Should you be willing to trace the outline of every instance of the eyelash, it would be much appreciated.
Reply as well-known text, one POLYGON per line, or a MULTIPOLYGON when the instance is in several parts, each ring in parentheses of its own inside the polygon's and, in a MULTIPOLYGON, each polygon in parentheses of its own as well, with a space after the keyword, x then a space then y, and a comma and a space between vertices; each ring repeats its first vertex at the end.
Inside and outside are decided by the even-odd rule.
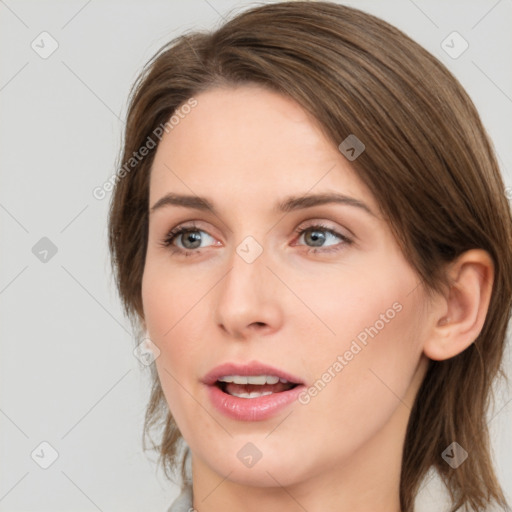
MULTIPOLYGON (((305 232, 310 231, 325 231, 336 237, 341 239, 343 243, 338 244, 324 248, 309 247, 308 253, 315 253, 319 252, 324 253, 329 253, 336 252, 343 249, 343 246, 350 245, 354 242, 351 239, 327 226, 320 223, 316 223, 305 227, 300 227, 295 230, 295 233, 298 233, 299 237, 305 232)), ((168 232, 165 238, 161 241, 160 245, 168 249, 173 253, 181 254, 187 257, 190 256, 200 254, 200 249, 181 249, 173 244, 174 240, 183 233, 197 231, 206 232, 194 224, 190 224, 188 225, 181 225, 174 228, 168 232)))

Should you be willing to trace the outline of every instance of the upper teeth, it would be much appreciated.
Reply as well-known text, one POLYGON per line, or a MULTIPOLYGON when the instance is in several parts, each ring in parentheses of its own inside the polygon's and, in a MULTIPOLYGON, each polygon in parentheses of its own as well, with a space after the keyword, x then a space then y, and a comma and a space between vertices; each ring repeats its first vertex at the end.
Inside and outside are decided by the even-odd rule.
POLYGON ((275 384, 278 382, 286 383, 289 382, 285 379, 280 378, 276 376, 265 375, 255 376, 250 376, 228 375, 229 376, 224 376, 218 379, 221 382, 240 384, 244 385, 245 384, 261 385, 268 384, 275 384))

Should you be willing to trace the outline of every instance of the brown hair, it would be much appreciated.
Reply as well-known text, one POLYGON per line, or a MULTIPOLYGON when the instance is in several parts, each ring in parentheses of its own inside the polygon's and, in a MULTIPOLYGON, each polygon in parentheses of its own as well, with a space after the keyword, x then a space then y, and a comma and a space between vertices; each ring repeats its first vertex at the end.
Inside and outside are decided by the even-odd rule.
MULTIPOLYGON (((176 110, 193 96, 212 87, 256 83, 292 98, 317 119, 326 135, 337 146, 352 133, 366 145, 366 149, 352 164, 358 175, 374 195, 403 252, 428 292, 442 291, 447 283, 446 264, 467 250, 480 247, 489 253, 495 265, 495 278, 488 313, 481 333, 465 351, 445 361, 432 361, 413 405, 404 445, 400 490, 401 511, 412 512, 419 486, 430 468, 436 469, 450 492, 453 512, 464 506, 480 511, 493 502, 508 506, 493 469, 486 416, 493 397, 492 384, 497 375, 504 377, 502 358, 512 301, 512 215, 491 143, 472 101, 454 76, 434 57, 398 29, 367 13, 331 2, 297 2, 266 4, 240 13, 214 31, 188 33, 166 44, 148 63, 132 88, 122 158, 124 163, 145 144, 157 126, 165 124, 176 110), (470 453, 468 459, 455 470, 440 455, 455 440, 470 453)), ((147 242, 149 179, 155 148, 117 180, 111 203, 109 223, 109 241, 113 270, 126 313, 137 326, 143 319, 141 288, 147 242)), ((157 375, 152 368, 153 387, 145 421, 145 435, 163 423, 160 442, 151 445, 158 450, 167 476, 184 460, 180 448, 181 435, 169 411, 157 375)))

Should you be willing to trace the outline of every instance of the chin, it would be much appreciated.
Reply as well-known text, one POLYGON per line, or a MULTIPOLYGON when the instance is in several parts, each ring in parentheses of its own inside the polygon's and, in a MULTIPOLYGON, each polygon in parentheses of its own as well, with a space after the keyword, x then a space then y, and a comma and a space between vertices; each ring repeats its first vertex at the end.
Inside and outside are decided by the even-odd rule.
MULTIPOLYGON (((248 458, 244 461, 245 453, 251 453, 250 441, 238 443, 235 449, 224 450, 212 458, 212 454, 202 459, 215 474, 226 476, 229 481, 242 485, 257 487, 274 487, 294 485, 305 479, 306 468, 304 459, 296 449, 288 458, 283 451, 267 448, 262 448, 261 458, 257 460, 248 458), (239 449, 238 444, 246 447, 245 451, 239 449), (229 457, 227 453, 234 453, 229 457)), ((256 456, 256 450, 252 453, 256 456)))

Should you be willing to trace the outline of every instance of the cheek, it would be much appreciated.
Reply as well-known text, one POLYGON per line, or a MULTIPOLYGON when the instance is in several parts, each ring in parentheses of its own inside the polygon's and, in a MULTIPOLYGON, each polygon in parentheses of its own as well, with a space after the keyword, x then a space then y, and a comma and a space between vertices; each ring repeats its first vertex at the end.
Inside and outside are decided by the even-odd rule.
POLYGON ((182 411, 184 407, 183 401, 188 399, 183 387, 189 388, 193 363, 199 357, 196 346, 187 342, 189 336, 193 335, 194 324, 191 320, 201 304, 197 304, 197 298, 190 292, 190 288, 181 286, 178 279, 168 280, 163 270, 154 271, 154 266, 148 265, 145 270, 142 285, 142 297, 146 326, 150 338, 156 344, 160 351, 159 357, 155 361, 156 367, 163 392, 172 414, 178 420, 184 420, 182 411), (196 308, 192 307, 196 302, 196 308))
POLYGON ((165 272, 153 272, 150 266, 145 271, 142 287, 142 296, 146 325, 150 338, 159 348, 160 354, 155 363, 162 390, 171 413, 186 439, 194 429, 194 425, 201 423, 204 412, 190 396, 196 394, 195 363, 201 359, 200 347, 187 342, 195 336, 196 324, 193 320, 197 314, 206 314, 201 308, 202 304, 198 300, 201 295, 196 288, 195 292, 189 291, 195 287, 182 286, 179 277, 173 276, 172 280, 165 278, 165 272))
MULTIPOLYGON (((384 273, 374 265, 356 267, 338 268, 329 274, 315 277, 313 286, 306 281, 294 286, 295 294, 303 299, 307 309, 298 304, 299 312, 290 323, 295 322, 300 331, 301 346, 305 348, 301 352, 308 352, 308 361, 315 361, 314 368, 318 373, 322 366, 326 369, 335 360, 337 355, 342 355, 348 350, 353 352, 346 357, 354 359, 367 359, 363 355, 370 345, 377 346, 389 345, 389 338, 402 339, 400 333, 411 321, 404 312, 409 293, 415 281, 412 275, 398 281, 390 279, 392 261, 384 273), (355 340, 361 347, 360 352, 354 342, 355 340)), ((400 271, 403 278, 405 273, 403 267, 400 271)))
POLYGON ((308 296, 310 300, 308 304, 324 322, 301 320, 305 329, 303 353, 307 354, 308 371, 312 385, 308 407, 316 412, 309 417, 318 418, 319 428, 329 416, 328 424, 336 424, 348 434, 358 436, 368 435, 368 431, 382 426, 397 407, 402 406, 401 398, 405 395, 412 379, 421 354, 421 337, 418 299, 411 292, 416 282, 413 274, 401 268, 401 280, 392 281, 388 272, 379 274, 368 272, 363 277, 346 275, 346 279, 332 280, 322 290, 308 296))
POLYGON ((204 285, 194 281, 193 276, 170 269, 168 264, 159 264, 157 258, 148 255, 142 281, 142 299, 145 319, 148 331, 158 339, 171 337, 181 322, 185 321, 189 313, 199 302, 204 292, 204 285))

